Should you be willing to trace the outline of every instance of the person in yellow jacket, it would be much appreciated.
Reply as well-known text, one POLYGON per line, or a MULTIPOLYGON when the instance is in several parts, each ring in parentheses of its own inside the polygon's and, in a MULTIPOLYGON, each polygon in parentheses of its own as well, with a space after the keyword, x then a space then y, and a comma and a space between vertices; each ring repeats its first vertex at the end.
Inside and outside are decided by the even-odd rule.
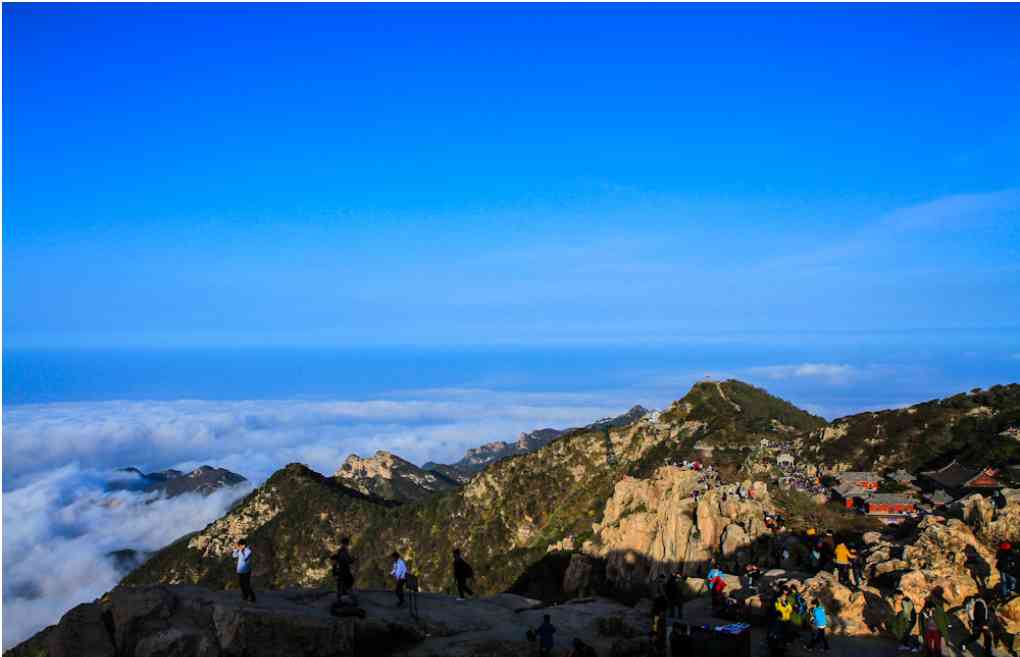
POLYGON ((837 569, 838 577, 840 583, 849 586, 850 551, 845 542, 840 542, 836 547, 834 551, 834 561, 837 569))
POLYGON ((790 622, 793 610, 793 606, 788 594, 785 590, 776 600, 775 605, 774 605, 779 617, 779 620, 785 623, 790 622))

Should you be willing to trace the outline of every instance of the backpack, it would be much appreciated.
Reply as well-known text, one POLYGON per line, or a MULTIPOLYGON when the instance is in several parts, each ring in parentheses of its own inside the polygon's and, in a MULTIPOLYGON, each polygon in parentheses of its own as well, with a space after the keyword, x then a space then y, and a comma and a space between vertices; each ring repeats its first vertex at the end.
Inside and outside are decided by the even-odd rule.
POLYGON ((474 572, 472 566, 468 562, 464 561, 464 570, 466 578, 470 579, 474 577, 474 572))
POLYGON ((978 598, 974 601, 972 613, 974 625, 983 626, 987 624, 988 620, 988 612, 987 605, 983 599, 978 598))

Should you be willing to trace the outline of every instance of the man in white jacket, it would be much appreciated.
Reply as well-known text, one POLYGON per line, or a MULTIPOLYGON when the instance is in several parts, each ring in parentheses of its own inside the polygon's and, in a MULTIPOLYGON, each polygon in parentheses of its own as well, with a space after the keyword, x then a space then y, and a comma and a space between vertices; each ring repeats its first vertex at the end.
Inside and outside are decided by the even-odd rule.
POLYGON ((257 600, 251 586, 251 564, 252 550, 247 544, 246 539, 239 539, 232 554, 237 561, 236 571, 238 575, 239 584, 242 594, 242 599, 253 603, 257 600))
POLYGON ((399 553, 395 551, 391 556, 393 560, 393 564, 390 575, 395 579, 395 591, 398 601, 397 607, 404 607, 404 591, 407 575, 407 567, 405 561, 400 557, 399 553))

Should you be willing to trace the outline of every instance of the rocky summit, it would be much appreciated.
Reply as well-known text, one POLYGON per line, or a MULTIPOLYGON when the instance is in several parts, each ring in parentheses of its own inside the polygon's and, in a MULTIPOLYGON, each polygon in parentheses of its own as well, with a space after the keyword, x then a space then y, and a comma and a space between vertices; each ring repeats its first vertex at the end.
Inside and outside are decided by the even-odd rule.
MULTIPOLYGON (((679 572, 690 605, 704 604, 705 574, 712 562, 724 571, 728 597, 746 620, 761 621, 782 584, 825 602, 834 633, 849 640, 887 641, 894 628, 894 592, 900 591, 921 606, 932 592, 941 589, 950 614, 963 622, 966 603, 979 593, 991 594, 998 584, 996 546, 1003 541, 1020 542, 1020 489, 1010 487, 1009 468, 1018 464, 1013 433, 1020 429, 1020 386, 999 386, 913 407, 827 421, 740 381, 703 381, 662 412, 636 412, 625 422, 599 422, 560 434, 541 447, 492 462, 460 484, 381 451, 369 459, 350 457, 331 478, 294 463, 274 474, 217 521, 153 554, 101 602, 71 611, 68 620, 40 635, 53 646, 68 637, 103 638, 88 622, 102 624, 118 654, 186 654, 167 647, 140 652, 118 634, 118 595, 170 596, 176 602, 162 602, 150 636, 175 636, 195 654, 263 654, 261 646, 278 646, 271 634, 294 638, 308 632, 306 655, 357 653, 360 638, 388 626, 381 645, 421 655, 498 654, 522 628, 519 615, 496 607, 558 604, 554 609, 593 609, 633 628, 612 640, 565 616, 562 622, 597 645, 600 655, 640 654, 641 648, 620 641, 640 638, 665 574, 679 572), (423 599, 448 615, 464 604, 460 630, 428 624, 405 627, 376 605, 374 594, 364 596, 368 620, 335 619, 327 614, 331 555, 349 535, 359 590, 388 587, 391 551, 399 551, 416 577, 423 599), (827 529, 857 550, 861 580, 851 585, 814 560, 814 541, 827 529), (261 602, 250 610, 238 604, 234 571, 230 551, 242 536, 253 546, 253 580, 261 602), (450 552, 459 547, 474 569, 473 589, 487 598, 484 608, 455 601, 450 552), (753 590, 740 576, 749 563, 765 573, 753 590), (931 490, 947 479, 945 463, 956 463, 952 490, 931 490), (876 460, 869 462, 855 441, 865 441, 876 460), (456 639, 485 626, 470 642, 456 639)), ((992 606, 1002 646, 1020 630, 1020 601, 1007 597, 992 606)))
POLYGON ((403 502, 421 500, 437 492, 449 490, 458 486, 461 482, 436 470, 425 470, 388 452, 379 450, 371 458, 362 458, 356 455, 351 454, 337 470, 334 476, 341 483, 361 492, 388 500, 403 502))

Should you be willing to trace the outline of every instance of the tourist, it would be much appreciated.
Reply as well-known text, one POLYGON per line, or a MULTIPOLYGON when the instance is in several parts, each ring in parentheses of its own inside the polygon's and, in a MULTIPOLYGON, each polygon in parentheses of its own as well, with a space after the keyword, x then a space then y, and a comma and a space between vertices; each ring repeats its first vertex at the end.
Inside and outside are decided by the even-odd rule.
POLYGON ((251 567, 252 549, 247 543, 247 539, 241 538, 237 542, 232 554, 233 558, 237 559, 236 571, 243 600, 255 603, 256 599, 255 595, 251 586, 251 567))
POLYGON ((840 541, 836 546, 834 552, 834 560, 839 582, 844 585, 849 586, 850 552, 844 541, 840 541))
POLYGON ((792 619, 793 610, 793 606, 790 594, 788 588, 784 586, 774 604, 774 608, 778 618, 784 629, 784 636, 791 636, 789 625, 792 619))
POLYGON ((689 625, 675 622, 672 627, 672 630, 669 636, 670 650, 671 657, 690 657, 693 653, 693 638, 689 630, 689 625))
POLYGON ((666 625, 666 603, 664 598, 660 598, 655 601, 653 609, 653 615, 651 632, 652 654, 656 657, 665 657, 667 636, 666 625))
POLYGON ((391 555, 393 562, 390 575, 394 578, 395 586, 395 593, 398 601, 397 607, 404 607, 404 592, 408 571, 406 563, 400 556, 398 552, 394 551, 391 555))
POLYGON ((1017 557, 1012 545, 1008 542, 1004 542, 999 545, 996 557, 996 565, 1000 578, 1000 587, 1001 595, 1004 600, 1009 598, 1016 592, 1017 584, 1016 572, 1018 565, 1017 557))
POLYGON ((710 591, 713 611, 722 608, 724 601, 724 592, 727 585, 723 576, 725 574, 716 565, 713 559, 711 567, 706 577, 706 584, 710 591))
POLYGON ((811 549, 809 556, 809 564, 812 572, 817 573, 821 568, 822 561, 821 546, 821 541, 818 541, 811 549))
POLYGON ((971 598, 966 605, 967 614, 971 624, 971 630, 970 637, 963 642, 960 647, 962 652, 971 643, 976 644, 983 639, 985 652, 992 656, 992 636, 989 622, 990 618, 988 604, 980 594, 971 598))
POLYGON ((897 613, 891 625, 892 633, 900 643, 900 650, 917 652, 918 643, 914 636, 914 631, 917 626, 917 613, 913 601, 902 592, 898 590, 895 595, 894 603, 897 613))
POLYGON ((682 618, 683 614, 683 603, 680 585, 680 572, 676 571, 668 575, 664 587, 664 593, 667 604, 667 616, 678 618, 682 618))
POLYGON ((835 547, 835 539, 832 530, 826 530, 825 533, 819 542, 819 546, 822 559, 821 560, 821 565, 822 569, 828 569, 835 547))
POLYGON ((745 566, 745 574, 746 587, 751 590, 757 591, 757 583, 762 574, 761 568, 754 563, 750 563, 745 566))
POLYGON ((332 562, 332 573, 336 582, 337 590, 337 600, 339 601, 344 595, 348 595, 353 590, 354 578, 352 570, 354 560, 349 551, 350 538, 343 536, 340 541, 340 546, 337 552, 329 557, 332 562))
POLYGON ((539 642, 539 653, 540 657, 548 657, 551 653, 554 643, 554 636, 556 629, 551 622, 551 616, 547 614, 543 616, 543 622, 536 631, 539 642))
POLYGON ((468 595, 474 596, 473 591, 467 586, 467 580, 473 578, 474 574, 473 570, 469 563, 463 559, 460 549, 456 548, 453 551, 453 571, 458 593, 458 600, 463 600, 468 595))
POLYGON ((929 657, 942 657, 942 642, 948 640, 950 623, 948 615, 945 610, 941 587, 936 587, 927 600, 921 614, 921 620, 924 637, 925 654, 929 657))
POLYGON ((865 564, 865 560, 863 554, 863 548, 857 546, 850 551, 850 558, 851 570, 853 577, 855 587, 859 589, 865 585, 865 576, 864 572, 865 564))
POLYGON ((816 598, 811 609, 810 621, 813 632, 812 638, 807 647, 809 650, 813 650, 820 645, 826 651, 830 650, 826 635, 827 625, 827 618, 825 610, 820 601, 816 598))

